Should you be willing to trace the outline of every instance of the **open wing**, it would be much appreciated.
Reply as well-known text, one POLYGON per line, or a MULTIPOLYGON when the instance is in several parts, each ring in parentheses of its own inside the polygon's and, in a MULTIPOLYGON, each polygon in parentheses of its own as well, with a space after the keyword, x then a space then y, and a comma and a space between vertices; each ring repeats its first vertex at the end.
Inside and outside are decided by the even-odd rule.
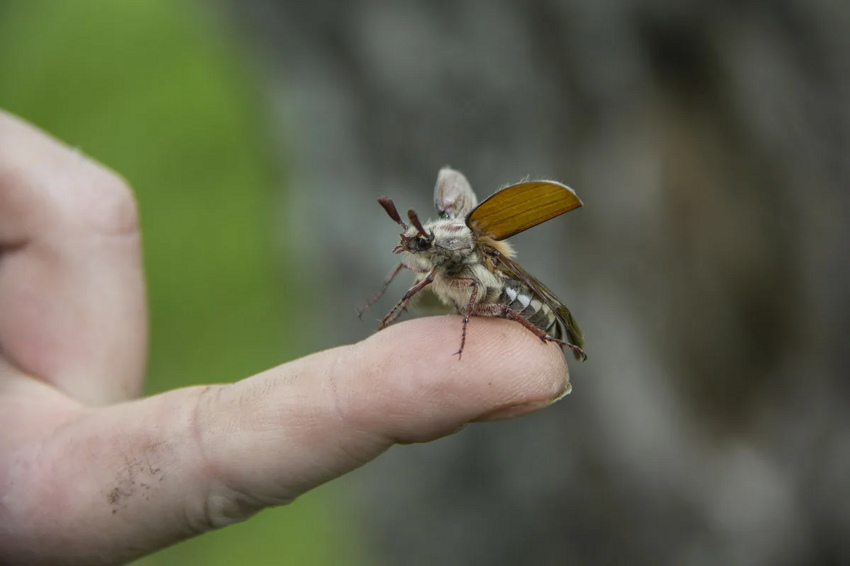
MULTIPOLYGON (((481 246, 482 251, 490 258, 496 268, 526 285, 532 292, 536 298, 548 306, 556 316, 556 332, 552 336, 562 340, 566 340, 583 350, 585 345, 583 333, 578 324, 567 307, 554 293, 538 280, 526 271, 517 263, 503 255, 497 250, 485 244, 481 246)), ((574 350, 574 357, 579 360, 587 359, 574 350)))
POLYGON ((468 181, 463 174, 448 167, 444 167, 439 172, 434 194, 435 207, 442 218, 463 218, 477 206, 478 201, 468 181))
POLYGON ((497 240, 503 240, 564 213, 582 206, 582 202, 571 188, 557 182, 544 180, 519 183, 502 189, 486 199, 469 213, 465 223, 474 231, 487 233, 497 240))

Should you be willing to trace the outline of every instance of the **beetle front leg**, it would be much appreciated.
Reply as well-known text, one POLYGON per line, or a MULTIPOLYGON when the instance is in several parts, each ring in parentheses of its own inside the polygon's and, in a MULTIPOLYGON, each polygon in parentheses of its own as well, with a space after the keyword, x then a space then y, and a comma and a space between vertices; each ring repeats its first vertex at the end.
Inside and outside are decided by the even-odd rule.
POLYGON ((403 311, 409 304, 413 296, 428 285, 434 281, 434 272, 432 271, 424 278, 409 289, 402 298, 384 318, 378 330, 382 330, 391 324, 401 315, 403 311))
POLYGON ((403 263, 399 263, 383 282, 377 293, 366 303, 357 309, 358 318, 362 319, 362 314, 381 298, 395 278, 405 266, 403 263))

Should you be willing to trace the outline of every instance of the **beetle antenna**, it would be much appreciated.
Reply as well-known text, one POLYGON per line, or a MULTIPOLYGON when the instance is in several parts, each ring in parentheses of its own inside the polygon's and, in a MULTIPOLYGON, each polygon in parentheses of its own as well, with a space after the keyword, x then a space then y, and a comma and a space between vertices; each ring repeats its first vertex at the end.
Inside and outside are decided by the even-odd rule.
POLYGON ((378 198, 378 202, 384 209, 391 218, 397 223, 406 231, 408 227, 402 220, 392 200, 388 197, 383 196, 378 198))
POLYGON ((427 238, 429 237, 418 217, 414 210, 410 209, 408 212, 408 216, 412 224, 423 238, 427 238))

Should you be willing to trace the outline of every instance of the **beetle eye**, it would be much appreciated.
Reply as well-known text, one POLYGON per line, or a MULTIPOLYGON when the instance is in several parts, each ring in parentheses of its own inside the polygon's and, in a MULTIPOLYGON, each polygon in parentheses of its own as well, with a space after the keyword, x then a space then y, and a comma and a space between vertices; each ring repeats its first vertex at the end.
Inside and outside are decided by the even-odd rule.
POLYGON ((431 248, 434 240, 433 234, 431 234, 426 237, 420 236, 412 237, 404 243, 406 249, 412 252, 419 252, 427 250, 431 248))

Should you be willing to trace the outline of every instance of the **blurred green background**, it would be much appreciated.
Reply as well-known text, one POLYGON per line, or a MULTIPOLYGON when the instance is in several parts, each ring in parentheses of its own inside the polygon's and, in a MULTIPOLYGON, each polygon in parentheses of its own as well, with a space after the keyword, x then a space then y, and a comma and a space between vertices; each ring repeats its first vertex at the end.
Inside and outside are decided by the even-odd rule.
MULTIPOLYGON (((301 301, 283 306, 284 291, 308 299, 311 287, 292 274, 301 271, 286 250, 274 244, 276 213, 284 197, 274 180, 285 172, 264 150, 264 136, 257 107, 257 84, 237 41, 212 11, 198 9, 197 4, 167 0, 106 1, 101 0, 0 0, 0 106, 19 115, 124 175, 136 191, 142 217, 151 317, 151 352, 147 394, 198 383, 235 381, 302 354, 310 340, 301 324, 295 333, 301 301)), ((287 507, 266 511, 250 522, 184 543, 137 562, 148 566, 174 564, 337 564, 344 555, 348 564, 355 556, 350 533, 339 525, 337 512, 320 490, 287 507)))

